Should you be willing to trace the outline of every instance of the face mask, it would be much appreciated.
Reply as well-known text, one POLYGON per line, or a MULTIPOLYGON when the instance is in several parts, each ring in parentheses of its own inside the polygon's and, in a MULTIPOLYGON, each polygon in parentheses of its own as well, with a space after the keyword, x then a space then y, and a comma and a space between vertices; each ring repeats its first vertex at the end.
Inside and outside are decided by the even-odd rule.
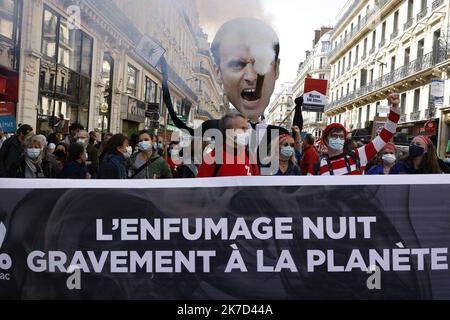
POLYGON ((124 155, 125 158, 130 158, 132 154, 133 151, 131 146, 128 146, 126 149, 127 151, 124 155))
POLYGON ((236 144, 240 146, 247 146, 249 143, 250 138, 248 132, 244 132, 246 133, 241 133, 236 135, 236 144))
POLYGON ((34 160, 34 159, 38 158, 41 153, 41 149, 37 148, 28 148, 27 151, 27 155, 29 158, 34 160))
POLYGON ((284 147, 282 147, 281 150, 281 155, 286 158, 288 158, 292 157, 293 153, 294 153, 294 149, 292 147, 288 146, 284 147))
POLYGON ((333 150, 336 151, 341 151, 343 150, 345 141, 343 139, 337 138, 329 138, 329 143, 328 147, 333 150))
POLYGON ((179 155, 179 150, 175 149, 171 149, 173 150, 170 150, 170 155, 173 157, 175 157, 179 155))
POLYGON ((143 151, 146 151, 151 149, 152 147, 152 145, 150 141, 142 141, 140 142, 139 143, 139 149, 143 151))
POLYGON ((86 140, 84 139, 79 139, 78 138, 77 143, 83 146, 86 146, 87 144, 86 140))
POLYGON ((396 156, 393 154, 384 154, 382 158, 383 162, 389 165, 395 163, 396 159, 396 156))
POLYGON ((415 158, 422 156, 425 152, 425 149, 419 146, 415 145, 411 145, 409 148, 409 153, 410 157, 414 159, 415 158))

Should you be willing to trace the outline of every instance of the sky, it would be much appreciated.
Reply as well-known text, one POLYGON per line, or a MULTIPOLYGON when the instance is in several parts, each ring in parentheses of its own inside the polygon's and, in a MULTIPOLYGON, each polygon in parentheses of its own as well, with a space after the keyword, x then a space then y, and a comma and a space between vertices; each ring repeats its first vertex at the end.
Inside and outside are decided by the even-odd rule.
POLYGON ((305 59, 305 51, 312 48, 312 41, 314 37, 314 31, 324 25, 334 25, 337 17, 347 0, 197 0, 199 12, 200 24, 212 40, 215 33, 222 23, 233 18, 241 16, 251 16, 262 19, 271 25, 277 32, 280 39, 281 51, 280 55, 281 63, 281 69, 280 78, 277 84, 276 93, 280 88, 282 83, 289 81, 294 81, 297 71, 299 63, 305 59))

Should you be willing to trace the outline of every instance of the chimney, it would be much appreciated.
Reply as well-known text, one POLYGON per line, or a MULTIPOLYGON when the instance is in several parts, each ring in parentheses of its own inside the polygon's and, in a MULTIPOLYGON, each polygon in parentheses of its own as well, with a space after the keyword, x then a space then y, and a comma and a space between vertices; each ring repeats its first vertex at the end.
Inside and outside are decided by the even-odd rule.
POLYGON ((326 27, 322 26, 321 29, 321 36, 322 36, 332 30, 334 29, 331 27, 326 27))
POLYGON ((313 46, 315 46, 319 41, 321 37, 321 30, 315 30, 314 33, 314 37, 313 46))

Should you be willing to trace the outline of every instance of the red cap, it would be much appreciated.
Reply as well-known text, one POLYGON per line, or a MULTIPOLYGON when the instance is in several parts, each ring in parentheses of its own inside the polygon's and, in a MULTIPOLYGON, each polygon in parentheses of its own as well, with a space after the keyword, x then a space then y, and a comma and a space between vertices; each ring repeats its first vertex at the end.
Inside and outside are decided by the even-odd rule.
POLYGON ((321 139, 324 143, 331 130, 335 129, 339 129, 343 131, 344 131, 345 137, 348 134, 346 129, 342 124, 338 123, 333 123, 329 125, 323 130, 322 137, 321 139))
POLYGON ((384 151, 388 150, 395 153, 396 152, 396 148, 394 144, 391 143, 387 143, 381 150, 380 152, 384 152, 384 151))

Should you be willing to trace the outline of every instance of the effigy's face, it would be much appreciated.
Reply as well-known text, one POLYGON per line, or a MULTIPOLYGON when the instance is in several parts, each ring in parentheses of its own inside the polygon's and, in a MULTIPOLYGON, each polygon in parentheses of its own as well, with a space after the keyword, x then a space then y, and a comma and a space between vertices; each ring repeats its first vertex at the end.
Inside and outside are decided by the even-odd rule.
POLYGON ((279 61, 271 63, 270 71, 266 73, 262 90, 262 94, 260 98, 255 97, 255 91, 258 75, 254 67, 255 59, 251 53, 250 48, 244 44, 240 43, 234 43, 231 41, 224 41, 220 47, 220 66, 218 75, 223 85, 224 93, 232 105, 248 118, 255 121, 263 114, 269 103, 274 90, 276 81, 279 76, 279 61))

